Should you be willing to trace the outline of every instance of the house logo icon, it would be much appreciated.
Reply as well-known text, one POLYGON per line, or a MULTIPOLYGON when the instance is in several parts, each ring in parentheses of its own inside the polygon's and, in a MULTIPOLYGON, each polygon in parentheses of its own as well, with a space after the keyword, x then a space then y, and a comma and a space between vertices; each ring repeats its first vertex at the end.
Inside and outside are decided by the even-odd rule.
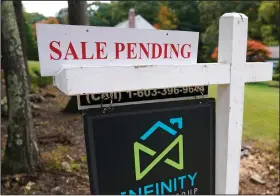
MULTIPOLYGON (((154 132, 159 131, 164 131, 168 133, 173 137, 175 137, 175 138, 160 154, 155 151, 152 149, 138 142, 134 142, 134 155, 135 171, 136 181, 140 180, 146 176, 160 161, 164 161, 164 163, 168 164, 176 169, 181 170, 184 168, 183 157, 183 136, 182 134, 178 134, 178 132, 169 126, 160 121, 157 121, 154 125, 143 134, 140 138, 140 140, 144 141, 148 139, 154 132), (149 155, 153 157, 155 157, 151 163, 142 171, 140 171, 140 151, 144 152, 149 155), (177 144, 179 148, 178 158, 179 156, 179 162, 176 162, 168 158, 167 159, 167 155, 177 144)), ((170 118, 170 122, 173 126, 176 125, 178 126, 178 129, 182 129, 183 125, 183 122, 182 117, 178 117, 180 118, 170 118)))

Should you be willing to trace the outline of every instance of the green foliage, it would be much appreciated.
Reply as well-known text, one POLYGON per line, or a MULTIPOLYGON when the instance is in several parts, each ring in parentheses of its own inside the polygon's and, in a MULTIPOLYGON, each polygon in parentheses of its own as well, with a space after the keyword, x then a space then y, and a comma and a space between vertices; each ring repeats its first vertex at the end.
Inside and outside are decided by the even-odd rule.
POLYGON ((279 81, 279 73, 275 73, 274 75, 273 73, 273 78, 271 78, 275 81, 279 81))
POLYGON ((280 65, 279 60, 275 68, 275 73, 278 73, 279 75, 280 71, 280 65))
POLYGON ((206 30, 203 34, 202 32, 200 36, 201 37, 201 41, 203 45, 203 53, 201 54, 206 63, 208 62, 212 62, 214 61, 210 58, 212 53, 213 49, 218 42, 218 33, 217 29, 218 29, 217 25, 214 23, 212 23, 206 30))
POLYGON ((160 8, 156 22, 157 23, 153 25, 158 29, 167 30, 172 30, 177 29, 178 23, 179 22, 177 17, 175 13, 166 5, 162 5, 160 8))
POLYGON ((25 18, 27 23, 29 24, 33 24, 42 20, 46 19, 48 18, 43 15, 36 12, 34 13, 30 13, 24 12, 24 18, 25 18))
POLYGON ((200 19, 199 2, 197 1, 190 1, 187 3, 183 1, 168 1, 168 7, 171 8, 176 15, 179 21, 177 28, 178 30, 191 31, 197 31, 201 32, 203 30, 201 27, 200 23, 200 19))
POLYGON ((26 22, 25 22, 24 26, 26 34, 27 42, 27 52, 28 60, 32 60, 37 61, 39 60, 38 55, 37 45, 37 41, 34 38, 32 34, 32 26, 26 22))
POLYGON ((279 45, 278 39, 279 41, 280 37, 280 31, 279 26, 280 22, 279 11, 279 1, 263 1, 260 6, 258 10, 259 18, 259 20, 263 25, 260 30, 262 39, 264 43, 268 45, 275 46, 279 45))
POLYGON ((261 2, 255 1, 199 1, 199 5, 201 32, 201 41, 204 46, 202 55, 204 55, 205 62, 212 62, 210 57, 215 47, 217 46, 218 42, 219 19, 224 13, 231 12, 243 13, 249 17, 249 27, 248 31, 249 38, 256 40, 260 40, 260 24, 257 20, 258 18, 258 14, 257 10, 261 2))
POLYGON ((275 34, 276 30, 277 32, 277 27, 274 25, 262 25, 260 29, 261 36, 263 41, 266 45, 273 46, 277 46, 279 43, 277 38, 275 34))
POLYGON ((81 162, 83 162, 83 163, 87 161, 87 157, 84 155, 80 157, 81 162))
POLYGON ((81 169, 81 165, 77 161, 73 159, 65 161, 67 153, 69 153, 69 147, 67 146, 58 146, 57 148, 49 152, 45 152, 41 154, 41 156, 44 161, 45 165, 46 168, 51 169, 65 170, 69 172, 76 171, 78 171, 78 173, 81 169), (61 164, 64 162, 69 166, 66 167, 61 164))
MULTIPOLYGON (((275 81, 277 80, 274 80, 265 82, 269 87, 275 87, 279 89, 279 80, 275 81)), ((279 75, 278 76, 279 78, 279 75)))
POLYGON ((38 13, 30 13, 24 12, 24 18, 25 22, 24 26, 26 34, 27 40, 27 46, 28 60, 38 61, 39 60, 38 53, 38 49, 35 31, 35 23, 42 22, 40 21, 45 20, 45 23, 52 24, 57 24, 58 22, 55 18, 51 17, 48 18, 38 13))
POLYGON ((266 23, 279 24, 280 21, 279 16, 279 1, 263 1, 260 6, 258 12, 259 10, 259 15, 260 19, 264 20, 266 23))
MULTIPOLYGON (((275 1, 188 1, 111 1, 111 3, 103 3, 99 1, 96 1, 89 4, 88 9, 90 25, 95 26, 114 26, 123 21, 128 19, 128 12, 130 8, 134 8, 137 16, 139 14, 143 17, 150 23, 163 29, 173 29, 187 31, 193 31, 200 32, 198 62, 213 62, 211 55, 218 42, 219 19, 224 13, 231 12, 243 13, 249 18, 248 35, 248 39, 259 41, 268 45, 278 45, 279 36, 280 34, 278 26, 279 24, 279 2, 275 1), (167 12, 164 8, 168 7, 167 12)), ((25 13, 25 17, 28 24, 32 24, 46 18, 48 18, 38 13, 25 13)), ((63 8, 55 15, 60 24, 67 24, 68 11, 67 8, 63 8)), ((28 56, 30 60, 38 60, 36 39, 33 43, 30 39, 31 50, 28 56)))
POLYGON ((47 18, 42 15, 38 13, 30 13, 24 12, 24 20, 25 22, 24 27, 26 35, 27 43, 27 52, 28 60, 38 61, 39 60, 38 55, 37 42, 34 37, 33 35, 32 28, 33 23, 35 23, 41 20, 47 18))
POLYGON ((112 11, 113 7, 111 4, 105 3, 96 2, 90 7, 89 12, 89 17, 90 25, 95 26, 114 26, 118 23, 114 21, 112 19, 112 11), (96 9, 92 9, 92 7, 97 7, 97 11, 96 9))
POLYGON ((52 84, 52 77, 41 77, 40 72, 39 62, 33 61, 28 61, 28 69, 31 80, 31 88, 36 89, 36 87, 44 87, 48 85, 52 84))
POLYGON ((75 163, 74 159, 73 161, 70 161, 70 167, 73 172, 73 170, 80 171, 81 169, 81 165, 79 163, 75 163))
POLYGON ((128 18, 128 11, 130 8, 134 8, 137 16, 139 14, 142 16, 150 23, 152 24, 152 25, 156 23, 157 18, 160 8, 161 5, 166 5, 166 3, 165 2, 155 1, 119 1, 114 5, 115 7, 113 15, 114 19, 114 20, 119 21, 123 21, 123 20, 128 18))
POLYGON ((92 7, 90 5, 89 11, 89 15, 90 25, 97 26, 114 26, 128 18, 128 12, 130 8, 134 8, 136 12, 136 15, 140 14, 142 16, 149 22, 153 25, 154 24, 156 23, 158 12, 159 14, 160 6, 161 2, 155 1, 112 1, 111 3, 107 3, 95 2, 91 3, 92 7), (93 9, 93 8, 97 8, 98 9, 93 9))
POLYGON ((56 18, 59 22, 59 24, 68 24, 68 8, 63 8, 56 14, 56 18))
POLYGON ((44 160, 46 168, 51 169, 63 169, 61 163, 62 162, 65 155, 69 150, 70 149, 66 146, 58 146, 57 148, 50 152, 45 152, 41 154, 42 159, 44 160))

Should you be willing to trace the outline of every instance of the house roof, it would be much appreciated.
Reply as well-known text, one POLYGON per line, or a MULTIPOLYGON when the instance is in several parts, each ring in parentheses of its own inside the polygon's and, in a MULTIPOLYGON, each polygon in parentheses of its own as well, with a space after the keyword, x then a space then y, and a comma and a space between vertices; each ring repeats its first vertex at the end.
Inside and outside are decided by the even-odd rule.
POLYGON ((271 52, 271 59, 279 59, 279 46, 269 46, 268 48, 271 52))
MULTIPOLYGON (((136 15, 138 16, 135 16, 135 28, 140 29, 157 29, 154 27, 146 20, 140 15, 136 15)), ((124 21, 116 25, 115 27, 120 28, 129 28, 129 21, 127 20, 124 21)))

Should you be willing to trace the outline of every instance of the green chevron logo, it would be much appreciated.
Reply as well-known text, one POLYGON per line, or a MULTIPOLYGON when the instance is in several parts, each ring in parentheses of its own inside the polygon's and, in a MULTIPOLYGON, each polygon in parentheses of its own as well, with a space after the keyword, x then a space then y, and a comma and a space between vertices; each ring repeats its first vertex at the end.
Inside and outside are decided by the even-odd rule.
MULTIPOLYGON (((180 134, 152 161, 142 172, 140 169, 140 151, 144 152, 149 155, 154 157, 157 153, 157 152, 138 142, 134 142, 134 153, 135 171, 136 181, 140 180, 150 172, 160 161, 164 159, 164 163, 165 163, 181 171, 184 167, 183 156, 183 135, 180 134), (166 158, 167 155, 177 144, 179 148, 179 161, 178 163, 168 158, 166 158)), ((153 133, 158 130, 162 130, 167 132, 173 136, 177 136, 177 131, 170 127, 160 121, 159 121, 153 125, 145 134, 140 137, 140 139, 144 141, 145 140, 153 134, 151 133, 153 133)), ((182 118, 171 118, 170 121, 171 124, 178 124, 178 129, 182 129, 183 122, 182 124, 182 118)))

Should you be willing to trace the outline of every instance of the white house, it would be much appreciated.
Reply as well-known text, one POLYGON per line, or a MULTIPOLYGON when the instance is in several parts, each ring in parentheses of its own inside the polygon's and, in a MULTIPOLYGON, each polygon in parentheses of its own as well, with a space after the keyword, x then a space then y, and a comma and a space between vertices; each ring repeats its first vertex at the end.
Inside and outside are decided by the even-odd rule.
POLYGON ((120 28, 129 28, 146 29, 155 29, 155 30, 157 29, 140 15, 135 16, 135 10, 130 8, 128 16, 128 20, 126 20, 116 25, 115 27, 120 28))

